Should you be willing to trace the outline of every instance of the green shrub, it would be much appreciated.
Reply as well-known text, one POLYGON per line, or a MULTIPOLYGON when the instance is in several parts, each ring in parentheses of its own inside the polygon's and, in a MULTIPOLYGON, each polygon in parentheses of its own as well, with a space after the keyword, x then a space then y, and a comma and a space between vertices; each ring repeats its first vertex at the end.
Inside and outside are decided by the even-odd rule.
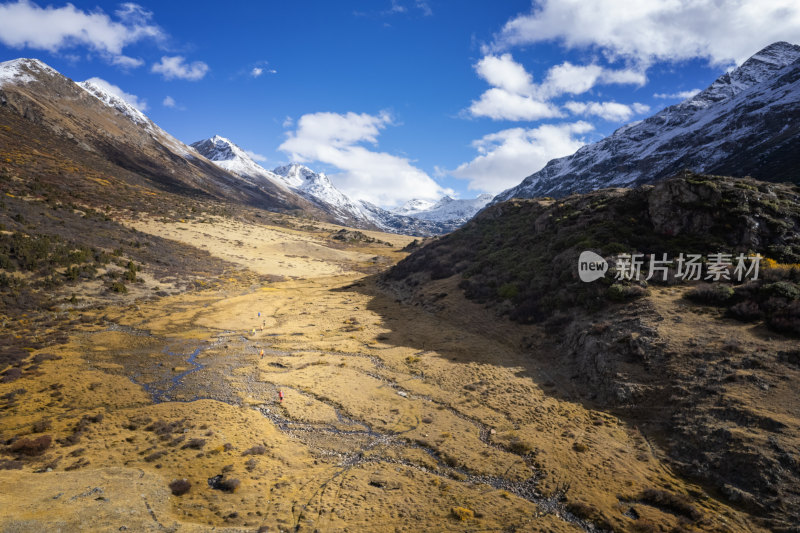
POLYGON ((722 305, 729 301, 734 294, 734 289, 730 286, 716 283, 714 284, 700 284, 685 293, 686 298, 696 303, 712 305, 722 305))
POLYGON ((607 290, 607 295, 611 300, 618 301, 627 301, 639 298, 645 296, 647 293, 646 289, 638 285, 627 285, 619 283, 613 283, 607 290))
POLYGON ((109 286, 109 290, 113 292, 124 294, 126 294, 128 291, 126 286, 123 282, 119 281, 115 281, 109 286))
POLYGON ((795 300, 800 299, 800 287, 798 284, 787 281, 780 281, 768 284, 763 286, 759 292, 764 296, 769 297, 774 297, 785 298, 789 300, 795 300))
POLYGON ((514 299, 518 295, 519 291, 516 285, 512 283, 505 283, 499 287, 497 293, 500 298, 509 300, 514 299))

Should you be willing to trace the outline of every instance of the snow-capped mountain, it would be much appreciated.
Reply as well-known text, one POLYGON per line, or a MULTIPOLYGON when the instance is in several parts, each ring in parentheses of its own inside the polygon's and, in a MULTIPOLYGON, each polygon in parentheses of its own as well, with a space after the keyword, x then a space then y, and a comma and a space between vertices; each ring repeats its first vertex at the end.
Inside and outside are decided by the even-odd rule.
POLYGON ((451 224, 459 226, 467 222, 493 198, 491 194, 483 194, 474 199, 454 199, 446 195, 437 202, 413 199, 408 202, 393 212, 418 219, 451 224))
POLYGON ((315 204, 342 224, 357 224, 365 221, 369 218, 359 205, 336 188, 324 173, 317 173, 302 165, 294 164, 279 167, 271 171, 266 169, 253 160, 244 150, 227 138, 216 135, 208 139, 192 143, 192 147, 215 164, 257 186, 264 183, 270 183, 297 194, 305 198, 315 204))
POLYGON ((153 123, 137 108, 117 95, 113 94, 96 82, 90 80, 82 82, 76 84, 85 90, 108 106, 114 109, 124 115, 132 121, 137 124, 150 127, 153 123))
POLYGON ((241 148, 228 139, 220 136, 216 135, 210 138, 190 144, 193 149, 216 165, 240 177, 253 185, 268 183, 288 191, 289 187, 283 178, 259 165, 241 148))
POLYGON ((705 173, 752 177, 772 181, 798 181, 800 174, 800 61, 800 46, 779 41, 763 49, 732 71, 721 76, 705 90, 685 101, 667 108, 644 120, 623 126, 607 138, 581 148, 572 155, 550 161, 544 168, 523 180, 521 184, 496 195, 492 203, 516 197, 525 198, 547 196, 560 197, 575 192, 585 192, 599 188, 628 186, 656 181, 686 169, 705 173))
POLYGON ((277 167, 271 171, 264 168, 257 163, 241 148, 231 141, 221 136, 214 137, 193 143, 192 147, 215 164, 239 176, 244 180, 254 184, 265 181, 276 183, 282 187, 306 199, 331 216, 339 223, 355 227, 418 235, 433 235, 449 232, 467 221, 460 214, 457 221, 446 220, 443 215, 440 220, 424 220, 420 217, 415 218, 388 211, 380 207, 361 200, 354 200, 335 187, 326 174, 320 173, 300 164, 293 164, 277 167))
POLYGON ((21 133, 27 140, 45 136, 59 140, 66 153, 74 153, 76 158, 90 158, 93 164, 112 169, 114 174, 131 185, 157 191, 167 191, 199 198, 212 198, 270 209, 288 211, 307 210, 316 212, 314 206, 301 197, 275 185, 254 186, 216 165, 156 125, 140 110, 113 92, 102 80, 92 79, 78 84, 37 59, 22 58, 0 63, 0 113, 9 120, 23 120, 21 133))
POLYGON ((37 80, 38 77, 43 74, 51 75, 58 75, 56 71, 44 63, 37 59, 27 58, 21 58, 0 63, 0 88, 5 84, 23 85, 37 80))
POLYGON ((296 164, 277 167, 273 171, 276 175, 281 176, 287 185, 305 197, 319 204, 344 223, 350 220, 371 222, 370 218, 361 206, 359 202, 355 201, 337 189, 324 173, 318 173, 302 165, 296 164))
POLYGON ((428 236, 439 235, 450 232, 464 223, 448 223, 426 220, 397 214, 365 201, 361 200, 359 203, 366 213, 371 223, 383 231, 408 235, 423 236, 428 236))
POLYGON ((436 205, 435 201, 419 199, 414 198, 408 201, 404 204, 392 210, 395 214, 407 216, 428 210, 432 208, 436 205))
POLYGON ((98 83, 91 80, 76 83, 76 84, 109 107, 128 119, 136 125, 141 127, 153 138, 166 146, 174 153, 184 157, 188 156, 192 157, 198 155, 192 149, 159 127, 136 107, 117 95, 112 93, 98 83))

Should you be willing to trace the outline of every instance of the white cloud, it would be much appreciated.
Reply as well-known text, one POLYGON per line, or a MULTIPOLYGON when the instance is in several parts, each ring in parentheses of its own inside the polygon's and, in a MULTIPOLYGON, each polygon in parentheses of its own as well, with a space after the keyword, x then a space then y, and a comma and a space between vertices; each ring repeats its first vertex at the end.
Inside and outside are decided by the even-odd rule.
POLYGON ((563 115, 554 104, 538 100, 530 96, 515 94, 500 88, 492 88, 483 93, 478 101, 473 101, 469 108, 469 112, 475 117, 487 117, 497 120, 512 120, 516 121, 525 120, 532 121, 547 118, 559 117, 563 115))
POLYGON ((574 65, 569 62, 565 62, 549 69, 545 79, 540 89, 543 94, 549 97, 555 97, 564 94, 581 94, 588 91, 598 84, 617 84, 644 85, 646 78, 645 74, 641 71, 629 69, 618 70, 608 69, 595 64, 585 65, 574 65))
POLYGON ((148 106, 145 100, 139 98, 135 95, 127 93, 117 86, 110 83, 103 79, 96 77, 92 77, 85 81, 93 84, 125 101, 140 111, 147 111, 148 106))
POLYGON ((258 66, 251 68, 250 74, 253 78, 257 78, 261 76, 266 73, 271 74, 276 74, 277 72, 276 70, 258 66))
POLYGON ((530 94, 534 92, 534 87, 532 75, 528 73, 522 65, 513 60, 512 55, 507 53, 500 56, 488 55, 482 58, 474 67, 478 75, 493 86, 515 94, 530 94))
POLYGON ((645 113, 651 109, 647 105, 639 103, 635 103, 629 106, 615 102, 582 102, 570 101, 564 104, 564 107, 574 114, 590 116, 597 116, 608 121, 623 122, 628 121, 633 115, 645 113))
POLYGON ((691 89, 693 90, 682 91, 674 93, 655 93, 653 96, 660 99, 676 99, 683 100, 691 98, 698 94, 702 90, 698 89, 691 89))
POLYGON ((531 121, 547 118, 562 117, 563 113, 550 100, 565 94, 583 94, 599 83, 633 84, 642 85, 646 80, 644 73, 636 70, 613 70, 595 64, 585 65, 576 65, 566 62, 552 67, 548 70, 542 83, 538 84, 534 83, 532 75, 520 64, 513 60, 511 54, 506 53, 499 56, 490 54, 482 58, 475 66, 476 73, 494 87, 483 93, 479 99, 472 102, 468 110, 471 115, 491 118, 497 120, 526 120, 531 121))
POLYGON ((469 189, 489 192, 495 194, 518 184, 527 176, 539 170, 550 160, 573 153, 585 143, 575 136, 592 131, 593 126, 583 121, 578 122, 553 125, 542 125, 532 129, 514 128, 487 135, 472 143, 479 155, 471 161, 460 165, 450 173, 456 178, 469 180, 469 189))
POLYGON ((267 157, 252 151, 248 150, 244 150, 247 155, 252 159, 255 161, 260 162, 265 162, 267 161, 267 157))
POLYGON ((564 93, 575 94, 581 94, 591 89, 597 82, 603 71, 603 67, 596 65, 591 65, 579 66, 566 62, 562 64, 553 66, 548 72, 541 91, 550 96, 557 96, 564 93))
POLYGON ((770 43, 781 40, 800 42, 800 3, 794 0, 653 0, 632 3, 627 0, 541 0, 535 3, 531 13, 517 16, 506 23, 489 49, 496 51, 543 41, 556 41, 570 48, 597 48, 613 59, 621 58, 632 59, 642 66, 659 60, 673 61, 702 57, 717 65, 740 62, 770 43))
POLYGON ((111 57, 111 63, 118 66, 122 67, 124 69, 138 68, 144 64, 144 60, 138 58, 134 58, 123 55, 111 57))
POLYGON ((162 74, 166 80, 177 79, 183 79, 192 81, 196 81, 201 79, 205 76, 209 69, 208 65, 201 61, 197 61, 190 63, 186 63, 184 57, 180 56, 163 56, 159 62, 154 64, 151 69, 152 72, 162 74))
POLYGON ((77 46, 86 46, 102 55, 115 64, 128 68, 141 66, 141 61, 122 55, 123 49, 128 45, 141 40, 150 39, 158 41, 164 38, 162 30, 150 22, 153 14, 134 3, 123 4, 115 14, 119 20, 115 21, 101 11, 85 12, 70 4, 60 7, 47 6, 43 8, 27 0, 21 0, 14 3, 0 4, 0 42, 12 48, 30 48, 55 52, 77 46))
POLYGON ((286 128, 291 127, 294 123, 294 119, 291 117, 287 115, 284 120, 281 127, 286 128))
POLYGON ((171 108, 175 108, 177 104, 176 103, 175 99, 170 96, 166 96, 161 104, 165 107, 171 108))
POLYGON ((432 16, 433 12, 428 2, 423 0, 417 0, 415 6, 422 11, 423 16, 432 16))
POLYGON ((350 113, 342 114, 321 112, 303 115, 297 122, 296 131, 287 133, 288 139, 278 147, 296 162, 307 163, 318 162, 335 167, 342 172, 332 175, 337 187, 353 198, 362 199, 379 205, 394 206, 413 198, 436 199, 449 192, 443 189, 423 171, 413 166, 409 159, 383 152, 372 151, 364 147, 364 143, 375 145, 380 131, 393 122, 389 113, 382 112, 377 115, 350 113))
POLYGON ((405 13, 407 10, 407 8, 399 3, 397 0, 391 0, 391 8, 385 11, 384 13, 387 14, 405 13))

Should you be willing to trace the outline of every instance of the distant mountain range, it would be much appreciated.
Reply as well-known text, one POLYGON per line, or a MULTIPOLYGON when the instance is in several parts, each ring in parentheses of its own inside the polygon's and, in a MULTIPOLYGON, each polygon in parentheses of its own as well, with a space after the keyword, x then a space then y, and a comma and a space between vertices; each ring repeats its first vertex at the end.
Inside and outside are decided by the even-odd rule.
POLYGON ((131 184, 143 184, 192 197, 216 199, 282 212, 308 214, 318 219, 366 229, 418 235, 441 235, 461 226, 486 205, 511 199, 547 196, 557 197, 608 187, 625 187, 657 181, 685 169, 706 173, 753 177, 764 180, 800 182, 800 46, 780 42, 770 45, 690 99, 667 108, 649 118, 623 126, 606 139, 583 147, 572 155, 550 161, 544 168, 491 199, 487 194, 467 201, 444 197, 437 202, 415 199, 392 211, 348 196, 336 188, 326 175, 297 164, 266 170, 230 140, 217 136, 187 146, 154 124, 146 115, 95 80, 76 83, 36 59, 20 59, 0 63, 0 111, 22 118, 32 145, 43 130, 73 147, 128 172, 125 177, 131 184))
POLYGON ((379 229, 383 231, 421 235, 434 235, 449 232, 466 222, 491 199, 491 195, 483 195, 474 200, 455 200, 446 196, 438 202, 430 202, 422 200, 412 200, 400 209, 390 211, 365 201, 353 199, 337 189, 324 173, 318 173, 302 165, 294 164, 278 167, 270 171, 259 165, 241 148, 227 138, 215 136, 190 145, 206 158, 222 168, 237 175, 251 185, 267 184, 300 196, 307 200, 342 224, 360 228, 379 229))
MULTIPOLYGON (((127 172, 118 172, 131 185, 144 185, 197 198, 215 199, 250 205, 283 212, 310 212, 324 218, 324 214, 302 197, 268 183, 254 185, 219 167, 157 126, 139 110, 98 84, 91 82, 75 83, 37 59, 18 59, 0 63, 0 112, 22 118, 25 131, 17 131, 19 138, 30 139, 30 149, 35 150, 37 138, 54 135, 62 141, 67 152, 91 155, 98 164, 109 165, 127 172)), ((17 121, 10 116, 6 122, 17 121)))
MULTIPOLYGON (((364 201, 352 199, 337 189, 326 175, 297 164, 279 167, 271 171, 260 166, 243 150, 227 139, 217 136, 187 146, 160 128, 138 109, 95 80, 75 83, 39 60, 24 58, 0 63, 0 110, 13 113, 27 121, 30 137, 35 140, 37 128, 43 128, 78 149, 100 157, 106 162, 130 172, 122 174, 132 182, 149 184, 166 191, 202 198, 213 198, 281 212, 309 214, 319 219, 355 227, 424 236, 441 234, 453 230, 468 219, 469 208, 438 211, 428 217, 420 210, 409 216, 392 212, 364 201)), ((435 205, 447 202, 460 202, 447 198, 435 205)))
POLYGON ((738 176, 748 175, 761 180, 800 182, 800 46, 778 41, 757 53, 739 67, 721 76, 705 90, 644 120, 621 127, 610 136, 580 149, 572 155, 550 161, 544 168, 524 179, 522 183, 497 195, 491 202, 496 203, 512 198, 557 197, 609 187, 625 187, 652 182, 671 176, 684 169, 700 172, 738 176))
POLYGON ((456 223, 460 226, 467 222, 493 198, 491 194, 482 194, 474 199, 454 199, 446 195, 437 202, 432 202, 416 199, 411 200, 399 208, 393 210, 394 213, 430 221, 452 223, 456 223))

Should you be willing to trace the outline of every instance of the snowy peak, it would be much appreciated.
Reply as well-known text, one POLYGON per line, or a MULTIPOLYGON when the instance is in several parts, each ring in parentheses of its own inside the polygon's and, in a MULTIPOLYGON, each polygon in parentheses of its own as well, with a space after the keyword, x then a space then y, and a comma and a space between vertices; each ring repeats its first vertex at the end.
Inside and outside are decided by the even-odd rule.
POLYGON ((777 42, 766 47, 748 59, 740 66, 728 73, 722 75, 705 90, 678 106, 684 106, 703 107, 732 97, 773 77, 775 73, 800 59, 800 46, 784 42, 777 42))
POLYGON ((196 142, 191 145, 195 150, 218 166, 236 175, 255 186, 264 185, 264 180, 285 190, 289 190, 289 186, 282 177, 275 174, 264 168, 254 161, 244 150, 227 138, 217 135, 210 138, 196 142))
POLYGON ((492 198, 492 194, 483 194, 474 199, 454 199, 449 196, 445 196, 435 203, 424 200, 412 200, 393 212, 423 220, 446 223, 463 224, 484 207, 492 198))
POLYGON ((43 74, 54 75, 58 75, 58 72, 39 60, 31 58, 21 58, 0 63, 0 87, 6 83, 25 84, 34 81, 43 74))
POLYGON ((318 173, 302 165, 295 163, 278 167, 272 171, 279 176, 294 190, 317 202, 340 218, 343 222, 347 219, 363 220, 367 217, 360 206, 345 194, 338 190, 324 173, 318 173))
POLYGON ((218 135, 211 137, 211 138, 195 142, 191 146, 208 159, 215 162, 232 162, 237 161, 259 169, 264 172, 268 172, 257 164, 245 151, 228 139, 218 135))
POLYGON ((78 82, 77 85, 110 107, 116 110, 138 125, 147 125, 152 122, 136 107, 117 95, 109 91, 108 88, 102 86, 99 82, 92 80, 88 80, 83 82, 78 82))
POLYGON ((798 55, 800 55, 800 45, 793 44, 785 41, 778 41, 767 46, 763 49, 752 56, 749 60, 756 60, 764 62, 768 62, 783 66, 787 65, 797 60, 798 55))
POLYGON ((419 212, 426 211, 434 207, 437 203, 428 200, 418 199, 415 198, 408 201, 401 206, 392 210, 395 213, 401 215, 411 215, 419 212))
POLYGON ((2 112, 14 114, 24 121, 32 136, 39 135, 45 130, 54 135, 54 142, 61 142, 70 151, 91 153, 96 161, 105 160, 103 172, 116 167, 120 169, 120 180, 134 179, 137 187, 149 184, 160 190, 179 191, 178 194, 205 195, 215 198, 264 208, 287 209, 314 209, 308 202, 275 186, 253 187, 215 165, 153 123, 137 106, 136 101, 121 89, 99 78, 91 78, 78 84, 37 59, 22 58, 0 63, 0 96, 2 112))
POLYGON ((292 187, 303 189, 322 186, 323 187, 329 187, 333 188, 333 185, 324 173, 318 173, 305 166, 294 163, 292 164, 278 167, 272 170, 274 173, 282 177, 292 187))
POLYGON ((580 148, 572 155, 550 161, 540 170, 524 179, 519 185, 496 196, 493 203, 515 198, 558 197, 609 187, 627 187, 661 180, 686 169, 700 173, 746 176, 768 181, 798 181, 797 147, 800 142, 800 46, 779 41, 761 50, 737 68, 721 76, 706 89, 690 99, 667 108, 644 120, 623 126, 608 137, 580 148))
POLYGON ((229 140, 218 135, 216 135, 208 139, 191 144, 208 159, 214 161, 228 161, 236 158, 246 156, 245 152, 229 140), (199 150, 199 146, 204 146, 203 150, 199 150))

